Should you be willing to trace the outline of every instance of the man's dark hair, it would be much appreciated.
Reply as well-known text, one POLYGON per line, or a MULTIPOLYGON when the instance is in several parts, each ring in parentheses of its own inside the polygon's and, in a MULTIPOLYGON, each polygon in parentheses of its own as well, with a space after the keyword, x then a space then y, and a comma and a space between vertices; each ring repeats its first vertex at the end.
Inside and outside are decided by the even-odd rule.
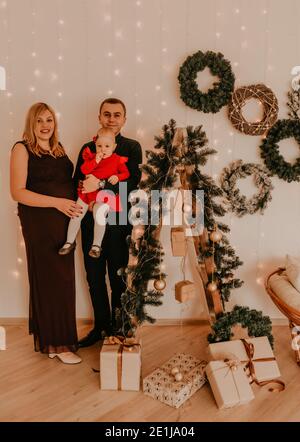
POLYGON ((107 98, 101 103, 99 111, 99 114, 101 114, 101 112, 102 108, 105 103, 112 104, 120 104, 122 107, 124 111, 124 116, 126 116, 126 107, 123 101, 117 98, 107 98))

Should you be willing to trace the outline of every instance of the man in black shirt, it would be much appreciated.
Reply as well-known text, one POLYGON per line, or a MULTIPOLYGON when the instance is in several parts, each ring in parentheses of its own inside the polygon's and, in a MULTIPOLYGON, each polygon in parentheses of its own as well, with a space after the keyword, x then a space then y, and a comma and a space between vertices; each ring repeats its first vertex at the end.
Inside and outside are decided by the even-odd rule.
MULTIPOLYGON (((88 212, 81 222, 82 242, 82 247, 84 255, 84 262, 94 314, 94 327, 87 336, 79 340, 79 347, 87 347, 99 341, 104 333, 108 335, 112 333, 116 325, 115 310, 121 307, 120 299, 125 287, 122 276, 117 273, 119 269, 128 265, 128 247, 125 239, 131 231, 131 225, 117 225, 107 224, 102 244, 101 256, 97 259, 90 257, 88 253, 92 245, 93 239, 94 221, 92 213, 88 212), (107 268, 111 289, 111 310, 109 302, 108 292, 105 278, 107 268)), ((140 144, 136 141, 122 136, 120 132, 126 121, 126 107, 120 99, 108 98, 101 103, 99 114, 99 122, 102 127, 111 129, 115 133, 117 146, 114 153, 128 158, 127 166, 131 175, 127 181, 127 195, 133 190, 137 189, 141 176, 139 166, 142 162, 142 152, 140 144)), ((83 190, 90 193, 100 187, 100 180, 90 174, 87 178, 82 174, 80 168, 83 162, 82 153, 87 146, 92 152, 96 151, 95 141, 91 141, 85 144, 80 151, 74 176, 75 185, 78 186, 79 181, 83 180, 83 190)))

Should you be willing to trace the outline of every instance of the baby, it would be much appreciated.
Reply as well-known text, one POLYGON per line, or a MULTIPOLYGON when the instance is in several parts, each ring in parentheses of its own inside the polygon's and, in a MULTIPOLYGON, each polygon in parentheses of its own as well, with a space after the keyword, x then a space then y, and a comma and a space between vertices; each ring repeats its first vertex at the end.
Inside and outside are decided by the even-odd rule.
MULTIPOLYGON (((97 135, 94 139, 96 146, 96 153, 92 153, 88 146, 85 148, 82 155, 84 161, 81 167, 82 173, 86 175, 92 174, 99 179, 106 180, 102 183, 104 188, 106 181, 112 185, 114 185, 129 178, 129 172, 126 163, 128 159, 115 154, 114 151, 116 146, 114 133, 109 129, 103 128, 98 131, 97 135)), ((65 255, 71 252, 75 247, 75 240, 80 227, 81 221, 85 215, 91 203, 95 202, 93 207, 94 227, 94 237, 93 244, 88 254, 94 258, 99 258, 101 251, 101 244, 104 234, 104 228, 108 211, 112 210, 117 212, 121 211, 119 195, 113 197, 104 190, 98 190, 88 193, 82 193, 82 190, 78 190, 78 195, 77 204, 84 208, 80 216, 71 219, 69 224, 66 243, 60 249, 58 253, 61 255, 65 255)))

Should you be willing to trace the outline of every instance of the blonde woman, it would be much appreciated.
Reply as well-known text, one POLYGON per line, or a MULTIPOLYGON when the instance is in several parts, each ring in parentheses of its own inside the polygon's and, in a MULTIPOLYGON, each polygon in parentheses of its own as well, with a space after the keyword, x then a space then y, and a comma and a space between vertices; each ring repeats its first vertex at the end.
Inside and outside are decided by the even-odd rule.
POLYGON ((78 216, 81 212, 81 207, 74 202, 75 193, 72 179, 73 165, 67 156, 62 145, 58 142, 57 123, 53 109, 45 103, 36 103, 28 111, 22 141, 17 142, 13 147, 11 155, 11 194, 13 199, 18 202, 18 213, 20 220, 26 248, 30 293, 29 324, 29 333, 34 335, 34 350, 46 353, 52 358, 58 357, 62 362, 73 365, 82 361, 75 353, 78 347, 76 329, 74 255, 70 253, 63 262, 57 254, 57 250, 64 241, 68 226, 68 218, 78 216))

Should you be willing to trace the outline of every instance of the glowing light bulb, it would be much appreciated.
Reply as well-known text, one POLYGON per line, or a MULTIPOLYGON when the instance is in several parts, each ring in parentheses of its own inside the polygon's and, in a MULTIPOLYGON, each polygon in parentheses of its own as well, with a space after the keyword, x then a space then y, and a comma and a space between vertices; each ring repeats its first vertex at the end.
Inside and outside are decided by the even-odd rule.
POLYGON ((34 86, 30 86, 29 88, 30 92, 35 92, 35 90, 36 90, 34 86))
POLYGON ((140 115, 141 114, 141 110, 139 109, 137 109, 136 112, 137 115, 140 115))
POLYGON ((16 270, 14 270, 11 272, 13 276, 17 279, 19 278, 20 274, 20 272, 16 270))
POLYGON ((141 5, 141 1, 139 0, 137 1, 136 2, 136 6, 140 6, 141 5))
POLYGON ((112 95, 113 93, 113 91, 112 90, 108 90, 107 93, 108 95, 112 95))
POLYGON ((268 13, 268 12, 265 8, 263 11, 262 9, 262 14, 264 14, 264 15, 268 13))
POLYGON ((58 23, 61 25, 65 25, 63 24, 65 23, 63 19, 59 19, 58 23))
POLYGON ((242 31, 245 31, 246 30, 246 26, 244 25, 242 25, 241 28, 242 31))
POLYGON ((58 92, 57 96, 58 94, 58 97, 62 97, 63 93, 62 95, 62 92, 58 92))
POLYGON ((256 282, 258 285, 262 285, 263 283, 263 279, 261 277, 257 277, 259 278, 256 278, 256 282))
POLYGON ((136 62, 142 63, 142 58, 139 56, 137 56, 136 60, 138 61, 136 62))
POLYGON ((232 153, 232 149, 228 149, 227 153, 228 152, 230 155, 232 153))
POLYGON ((40 77, 41 73, 39 69, 37 69, 34 71, 34 75, 37 77, 40 77))
POLYGON ((234 135, 232 131, 230 131, 229 134, 231 136, 233 136, 234 135))
POLYGON ((2 1, 1 4, 1 8, 6 8, 7 4, 7 2, 6 1, 2 1))
POLYGON ((141 29, 142 25, 142 22, 141 21, 137 21, 136 25, 137 27, 137 28, 141 29))
POLYGON ((167 48, 165 46, 163 49, 162 47, 162 52, 165 53, 167 52, 167 48))
POLYGON ((115 69, 114 73, 116 76, 120 76, 120 70, 119 69, 115 69))
POLYGON ((24 262, 23 261, 21 258, 17 258, 17 262, 20 264, 24 262))
POLYGON ((62 61, 63 60, 63 56, 61 55, 59 55, 58 58, 59 61, 62 61))
POLYGON ((112 57, 113 55, 113 53, 112 52, 108 52, 107 56, 108 54, 108 57, 112 57))
POLYGON ((110 22, 112 18, 111 15, 107 14, 104 16, 104 20, 107 22, 110 22))
POLYGON ((51 76, 51 81, 53 82, 57 80, 58 76, 56 73, 52 73, 51 76))
POLYGON ((32 52, 31 55, 33 58, 37 56, 36 52, 32 52))
POLYGON ((160 85, 156 85, 155 88, 157 91, 161 90, 161 86, 160 85))
POLYGON ((57 121, 58 120, 61 118, 61 113, 60 112, 56 112, 57 121))
POLYGON ((168 105, 167 104, 166 101, 161 101, 161 105, 164 106, 168 105))
POLYGON ((11 92, 7 92, 6 96, 9 98, 13 95, 12 94, 11 92))
POLYGON ((237 14, 241 13, 240 12, 240 11, 237 7, 234 12, 237 14))
POLYGON ((263 232, 262 231, 260 235, 263 239, 265 237, 265 233, 263 232))
POLYGON ((220 32, 216 32, 216 37, 219 38, 221 37, 221 33, 220 32))
POLYGON ((238 62, 234 62, 233 64, 236 68, 239 64, 238 62))
POLYGON ((116 38, 121 39, 123 38, 122 30, 118 30, 117 32, 116 30, 115 36, 116 38))

